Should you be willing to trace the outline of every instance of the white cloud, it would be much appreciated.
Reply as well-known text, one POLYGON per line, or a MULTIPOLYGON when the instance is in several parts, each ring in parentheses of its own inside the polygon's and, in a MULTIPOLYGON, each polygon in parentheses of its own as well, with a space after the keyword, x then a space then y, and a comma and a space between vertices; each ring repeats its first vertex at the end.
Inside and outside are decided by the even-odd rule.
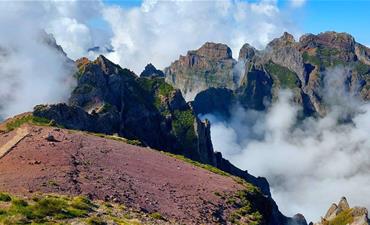
POLYGON ((243 1, 144 1, 141 7, 136 7, 129 9, 124 9, 117 7, 106 7, 102 15, 112 28, 113 36, 111 44, 116 51, 106 56, 114 61, 139 73, 147 63, 151 62, 158 67, 162 69, 176 59, 181 54, 185 54, 189 50, 198 48, 207 41, 219 42, 227 44, 232 48, 235 57, 237 57, 240 47, 247 42, 261 49, 272 38, 280 35, 285 31, 295 32, 295 27, 280 11, 275 1, 259 1, 255 3, 250 3, 243 1))
POLYGON ((57 41, 63 48, 70 58, 75 59, 80 58, 87 55, 87 50, 92 47, 93 47, 93 43, 91 33, 89 28, 85 24, 79 23, 76 19, 72 19, 67 17, 61 17, 63 18, 54 19, 46 28, 47 31, 51 33, 55 36, 57 41))
POLYGON ((245 111, 238 107, 233 110, 232 120, 226 122, 213 116, 208 116, 212 122, 211 131, 212 139, 215 150, 223 152, 224 156, 242 169, 246 169, 253 175, 267 177, 272 189, 273 196, 283 213, 291 216, 299 212, 304 214, 308 220, 319 221, 331 204, 339 200, 341 196, 346 196, 352 205, 370 207, 370 201, 367 197, 370 180, 370 156, 369 152, 370 140, 368 136, 370 129, 368 122, 370 118, 370 104, 361 102, 345 90, 344 86, 348 73, 348 69, 340 67, 326 71, 325 100, 330 107, 328 115, 320 119, 307 119, 298 123, 296 118, 298 106, 290 103, 290 94, 284 91, 280 94, 279 99, 266 113, 256 112, 251 110, 245 111), (351 114, 354 122, 345 124, 337 123, 351 114))
POLYGON ((53 103, 66 100, 71 90, 73 84, 71 81, 71 68, 66 65, 66 58, 54 48, 48 45, 43 41, 42 30, 49 21, 43 2, 35 2, 32 4, 28 2, 0 2, 0 29, 2 33, 0 40, 1 53, 0 60, 0 117, 2 118, 26 111, 32 110, 34 105, 44 103, 53 103))
POLYGON ((305 4, 307 0, 290 0, 291 4, 291 6, 296 8, 304 6, 304 4, 305 4))

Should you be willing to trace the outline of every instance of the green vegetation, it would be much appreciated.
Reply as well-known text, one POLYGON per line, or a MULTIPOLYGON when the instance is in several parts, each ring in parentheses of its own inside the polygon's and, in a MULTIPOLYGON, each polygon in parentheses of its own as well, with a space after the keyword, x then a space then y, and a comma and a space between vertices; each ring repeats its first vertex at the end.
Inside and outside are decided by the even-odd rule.
POLYGON ((303 55, 303 60, 306 62, 308 62, 318 67, 320 67, 321 63, 320 64, 320 59, 318 57, 311 55, 310 55, 306 52, 304 52, 303 55))
POLYGON ((13 119, 6 123, 6 132, 11 131, 19 127, 24 124, 29 123, 34 125, 45 126, 51 126, 55 125, 54 122, 45 118, 38 117, 31 115, 33 114, 28 114, 28 115, 17 117, 13 119))
POLYGON ((101 217, 93 216, 94 217, 89 217, 91 218, 87 219, 86 223, 89 225, 107 225, 107 221, 106 223, 101 217))
POLYGON ((2 212, 0 216, 0 223, 5 224, 22 224, 41 223, 45 223, 51 221, 67 219, 79 217, 84 217, 88 215, 88 213, 92 211, 94 206, 87 199, 83 206, 79 199, 82 197, 70 198, 64 198, 57 196, 44 196, 42 197, 34 198, 28 201, 26 199, 16 198, 13 197, 11 202, 6 206, 1 208, 2 212))
POLYGON ((196 141, 195 126, 194 128, 195 117, 192 113, 191 109, 184 111, 176 110, 173 115, 174 116, 174 120, 172 122, 172 126, 174 135, 177 137, 181 144, 183 148, 192 148, 194 144, 196 141))
POLYGON ((250 199, 254 193, 247 189, 243 190, 240 190, 233 196, 227 201, 227 203, 232 205, 238 209, 231 213, 228 219, 232 224, 242 224, 255 225, 262 224, 263 217, 259 211, 252 206, 250 199))
POLYGON ((359 75, 365 75, 370 73, 370 66, 362 63, 360 62, 359 62, 355 65, 355 69, 359 75))
POLYGON ((19 224, 44 225, 58 225, 75 223, 77 224, 100 225, 113 224, 113 222, 122 225, 158 224, 158 221, 166 219, 158 212, 150 214, 146 214, 119 204, 109 203, 101 201, 93 201, 83 196, 71 197, 56 195, 37 195, 31 198, 23 198, 11 196, 2 192, 1 196, 7 196, 6 199, 11 198, 11 200, 1 202, 0 207, 0 224, 9 225, 19 224))
POLYGON ((160 213, 157 212, 149 214, 149 216, 155 219, 160 220, 164 220, 164 218, 160 213))
POLYGON ((12 200, 9 194, 5 193, 0 193, 0 201, 3 202, 8 202, 12 200))
POLYGON ((292 89, 298 86, 296 85, 299 84, 299 80, 296 74, 288 69, 288 68, 269 62, 266 66, 266 68, 269 74, 272 74, 276 79, 282 88, 288 88, 292 89))
POLYGON ((314 55, 310 55, 309 53, 305 52, 303 54, 303 60, 316 66, 321 69, 321 67, 330 67, 346 63, 339 58, 339 54, 342 53, 337 49, 333 48, 321 47, 317 47, 314 55))
POLYGON ((143 90, 145 92, 140 94, 142 95, 137 97, 146 99, 148 100, 142 102, 146 104, 149 102, 153 106, 164 116, 168 115, 170 113, 168 110, 167 104, 165 104, 165 100, 170 98, 172 93, 176 90, 170 85, 168 84, 164 81, 164 78, 141 78, 137 81, 139 81, 139 85, 143 90))
POLYGON ((99 137, 107 139, 116 140, 114 141, 119 141, 132 145, 143 146, 141 142, 139 140, 129 139, 124 138, 117 135, 110 135, 99 133, 88 132, 88 134, 90 134, 99 137))
POLYGON ((181 155, 177 155, 170 153, 161 151, 163 153, 174 158, 181 160, 185 162, 193 165, 207 170, 216 174, 223 175, 221 176, 226 176, 230 177, 231 175, 217 168, 207 164, 203 164, 185 157, 181 155))
POLYGON ((324 221, 323 225, 344 225, 351 224, 354 220, 352 213, 352 209, 348 209, 341 212, 333 219, 329 221, 324 221))

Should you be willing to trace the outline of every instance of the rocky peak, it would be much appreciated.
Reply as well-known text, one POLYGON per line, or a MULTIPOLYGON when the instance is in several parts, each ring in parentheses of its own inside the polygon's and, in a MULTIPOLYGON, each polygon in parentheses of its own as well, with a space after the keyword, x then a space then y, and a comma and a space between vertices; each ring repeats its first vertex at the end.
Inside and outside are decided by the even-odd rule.
POLYGON ((193 53, 194 53, 202 57, 204 57, 208 58, 212 60, 217 60, 232 59, 232 52, 230 48, 227 45, 219 43, 206 42, 202 47, 195 51, 190 52, 193 53))
POLYGON ((193 99, 197 93, 210 87, 235 89, 237 85, 237 81, 233 74, 233 68, 237 61, 233 59, 231 50, 227 45, 208 42, 197 50, 189 51, 186 56, 182 56, 165 69, 166 81, 167 82, 176 88, 181 90, 182 93, 188 101, 193 99))
POLYGON ((369 225, 370 223, 369 219, 368 218, 368 212, 366 208, 362 207, 356 207, 350 208, 350 207, 346 198, 342 197, 338 204, 333 203, 326 213, 325 217, 322 218, 320 222, 313 224, 316 225, 341 224, 352 225, 369 225))
POLYGON ((145 68, 140 75, 140 77, 163 77, 165 76, 163 72, 162 71, 157 69, 155 66, 150 63, 146 65, 145 68))
POLYGON ((254 57, 257 51, 254 47, 247 43, 245 44, 244 44, 240 50, 239 55, 239 60, 243 60, 250 59, 254 57))
POLYGON ((295 41, 294 36, 286 32, 284 32, 282 36, 278 38, 276 38, 269 43, 267 47, 276 48, 282 47, 289 46, 295 43, 295 41))
POLYGON ((53 34, 47 33, 43 30, 40 33, 39 37, 41 40, 41 41, 45 43, 49 46, 56 50, 64 56, 66 57, 67 55, 64 51, 62 47, 59 45, 57 43, 53 34))
POLYGON ((95 61, 94 60, 94 64, 95 64, 99 65, 104 72, 104 73, 109 75, 110 74, 118 74, 118 68, 120 68, 120 66, 116 64, 115 64, 102 55, 99 55, 95 61))
POLYGON ((344 197, 342 197, 341 200, 340 200, 338 205, 338 209, 342 211, 346 210, 350 208, 346 198, 344 197))
POLYGON ((300 38, 300 42, 302 46, 311 48, 323 46, 331 48, 339 49, 349 51, 353 51, 355 46, 355 42, 354 38, 350 35, 346 33, 340 33, 334 32, 330 31, 332 32, 327 32, 321 33, 317 35, 310 34, 304 35, 300 38))

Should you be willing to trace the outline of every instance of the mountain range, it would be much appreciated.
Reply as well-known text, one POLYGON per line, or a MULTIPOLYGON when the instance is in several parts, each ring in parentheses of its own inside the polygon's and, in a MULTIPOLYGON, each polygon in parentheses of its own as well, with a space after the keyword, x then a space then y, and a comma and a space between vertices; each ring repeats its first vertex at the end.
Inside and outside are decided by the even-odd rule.
MULTIPOLYGON (((35 106, 33 112, 20 115, 2 122, 0 142, 3 146, 0 157, 1 179, 0 190, 27 198, 36 193, 51 193, 70 196, 84 195, 92 201, 103 201, 123 204, 139 215, 143 224, 236 224, 301 225, 307 224, 303 215, 298 214, 293 217, 285 217, 279 210, 271 195, 268 181, 262 177, 256 177, 234 166, 218 152, 214 151, 211 138, 210 121, 198 118, 202 114, 215 113, 227 119, 232 116, 231 107, 237 104, 246 109, 265 111, 278 99, 280 90, 289 89, 293 92, 293 103, 300 105, 299 118, 326 116, 332 105, 326 91, 326 80, 334 76, 344 80, 345 88, 350 95, 357 96, 364 101, 368 101, 370 97, 370 49, 356 42, 353 37, 346 33, 327 32, 316 35, 306 34, 297 41, 288 32, 273 40, 261 51, 246 43, 240 50, 238 59, 233 58, 231 49, 227 45, 208 42, 196 50, 189 51, 162 71, 149 63, 144 69, 140 76, 131 71, 116 64, 101 55, 94 60, 83 58, 73 61, 69 59, 54 39, 50 38, 45 41, 62 53, 73 69, 71 73, 77 84, 66 103, 35 106), (333 67, 346 72, 344 77, 337 73, 329 73, 333 67)), ((366 208, 350 208, 344 198, 338 205, 333 205, 319 224, 326 225, 347 224, 356 225, 369 224, 366 208)), ((14 210, 14 201, 5 206, 4 215, 20 216, 28 223, 42 221, 44 218, 14 210)), ((84 217, 98 217, 116 224, 121 224, 105 214, 96 213, 101 207, 89 207, 84 217)), ((65 218, 56 216, 62 213, 56 209, 56 213, 50 212, 49 216, 55 222, 71 223, 75 217, 65 218)), ((343 115, 344 120, 350 115, 343 115)))

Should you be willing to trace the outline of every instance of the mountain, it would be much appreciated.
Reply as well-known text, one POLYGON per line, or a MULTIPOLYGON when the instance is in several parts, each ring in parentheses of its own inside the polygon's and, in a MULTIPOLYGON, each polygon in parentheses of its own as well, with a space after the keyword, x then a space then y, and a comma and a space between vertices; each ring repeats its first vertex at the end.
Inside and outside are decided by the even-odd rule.
POLYGON ((195 109, 202 109, 196 113, 208 113, 214 111, 215 106, 211 103, 204 107, 203 96, 213 95, 217 92, 225 93, 225 89, 231 90, 234 94, 227 93, 222 99, 223 108, 220 112, 224 113, 227 104, 237 102, 248 109, 264 110, 268 105, 276 99, 280 89, 291 89, 294 94, 294 101, 302 106, 304 116, 314 115, 323 116, 327 113, 329 105, 325 100, 325 81, 330 75, 328 71, 332 68, 339 68, 345 71, 345 84, 351 94, 360 96, 364 100, 369 100, 370 56, 370 49, 356 42, 353 37, 346 33, 326 32, 317 35, 309 34, 303 36, 296 42, 293 36, 286 33, 270 42, 264 50, 258 50, 246 43, 241 49, 237 63, 232 57, 231 50, 226 45, 220 44, 206 43, 199 49, 195 51, 190 51, 165 69, 166 80, 176 88, 180 89, 185 95, 190 92, 195 100, 193 104, 195 109), (209 109, 204 111, 201 107, 209 109))
POLYGON ((257 178, 237 168, 223 158, 221 154, 213 151, 210 133, 210 125, 208 121, 200 121, 195 115, 192 109, 185 101, 180 91, 175 89, 165 82, 164 78, 158 77, 138 77, 134 73, 111 62, 103 56, 99 56, 95 61, 89 61, 86 57, 76 61, 78 71, 75 75, 78 82, 77 86, 73 91, 69 100, 69 104, 41 105, 35 107, 33 115, 55 121, 55 123, 69 129, 83 130, 94 132, 119 135, 119 136, 140 141, 142 145, 185 156, 198 162, 209 164, 234 175, 239 176, 260 187, 266 195, 270 195, 268 183, 264 178, 257 178))
MULTIPOLYGON (((238 60, 234 59, 230 48, 224 44, 207 42, 197 50, 190 51, 161 72, 149 63, 139 77, 128 69, 122 68, 101 55, 94 60, 83 58, 67 62, 76 69, 72 75, 77 83, 67 102, 56 104, 35 106, 33 112, 19 115, 0 124, 0 191, 11 192, 11 196, 0 192, 0 222, 13 219, 18 223, 43 223, 47 218, 59 223, 79 222, 84 217, 98 217, 115 225, 126 217, 120 213, 115 220, 108 216, 109 210, 100 208, 105 204, 116 204, 113 208, 124 205, 126 210, 134 213, 143 224, 230 224, 307 225, 304 215, 298 214, 291 218, 284 216, 272 198, 267 180, 261 177, 256 177, 234 166, 219 153, 214 151, 210 133, 210 122, 200 120, 197 115, 209 113, 230 117, 232 106, 238 104, 246 109, 265 110, 276 100, 281 89, 291 89, 294 95, 293 101, 303 106, 300 116, 324 116, 331 105, 326 98, 326 80, 333 77, 342 79, 341 74, 331 74, 330 70, 334 68, 345 72, 344 83, 350 94, 359 96, 365 101, 369 99, 370 49, 356 42, 353 37, 344 33, 327 32, 316 35, 303 35, 298 42, 288 32, 270 42, 264 50, 258 50, 248 44, 242 46, 238 60), (78 215, 73 200, 81 195, 88 200, 84 203, 96 202, 96 207, 88 207, 78 215), (56 194, 60 197, 40 201, 31 197, 35 194, 56 194), (31 210, 37 206, 45 213, 36 214, 31 210), (43 211, 46 207, 53 211, 43 211)), ((343 216, 350 216, 353 225, 367 217, 367 211, 362 208, 348 208, 343 200, 336 206, 332 206, 329 214, 317 225, 329 225, 342 224, 343 216)), ((63 55, 63 50, 49 37, 49 44, 63 55)))
POLYGON ((226 45, 207 42, 202 47, 197 50, 188 52, 186 56, 182 56, 169 67, 165 69, 166 78, 166 82, 181 90, 187 100, 192 99, 199 91, 204 90, 210 87, 224 87, 234 89, 236 85, 232 71, 236 63, 236 62, 232 57, 231 49, 226 45))
POLYGON ((362 207, 358 207, 350 208, 346 198, 342 197, 338 204, 333 203, 331 206, 328 210, 326 214, 321 220, 320 222, 312 224, 311 222, 311 225, 338 225, 342 224, 349 225, 369 225, 370 221, 368 217, 368 211, 367 209, 362 207))
POLYGON ((275 204, 270 197, 263 194, 257 186, 210 166, 193 161, 181 156, 170 154, 139 146, 134 142, 121 137, 52 127, 55 123, 27 113, 7 121, 2 128, 8 128, 7 132, 0 133, 0 188, 0 209, 2 213, 0 223, 10 220, 15 224, 27 224, 33 222, 57 222, 62 223, 83 222, 88 217, 97 219, 115 224, 119 221, 135 218, 146 224, 282 224, 295 221, 279 213, 275 204), (75 199, 82 195, 85 206, 76 206, 75 199), (118 210, 119 204, 129 217, 111 211, 118 210), (2 192, 8 192, 17 197, 12 197, 12 203, 9 195, 2 192), (19 198, 25 199, 20 206, 19 198), (34 201, 30 206, 26 202, 34 201), (104 204, 111 208, 107 210, 104 204), (21 208, 16 211, 14 207, 21 208))

